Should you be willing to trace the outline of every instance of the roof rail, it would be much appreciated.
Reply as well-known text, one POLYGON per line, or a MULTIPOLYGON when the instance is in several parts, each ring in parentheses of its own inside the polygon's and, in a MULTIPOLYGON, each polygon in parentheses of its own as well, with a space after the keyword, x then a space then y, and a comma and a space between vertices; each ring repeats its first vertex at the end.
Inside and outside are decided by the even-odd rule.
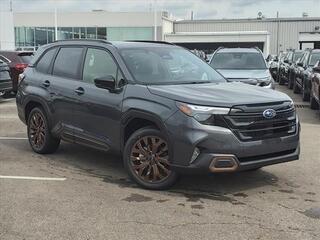
POLYGON ((260 51, 262 50, 258 47, 257 46, 253 47, 253 48, 259 51, 260 51))
POLYGON ((176 45, 174 44, 169 42, 163 41, 159 41, 145 40, 126 40, 126 42, 134 42, 149 43, 156 43, 163 44, 172 45, 176 45))
POLYGON ((222 46, 218 47, 215 51, 216 52, 220 50, 226 48, 222 46))
POLYGON ((80 41, 78 42, 85 41, 92 41, 104 43, 108 44, 112 44, 112 43, 105 40, 99 39, 65 39, 63 40, 56 40, 53 42, 61 42, 76 41, 80 41))

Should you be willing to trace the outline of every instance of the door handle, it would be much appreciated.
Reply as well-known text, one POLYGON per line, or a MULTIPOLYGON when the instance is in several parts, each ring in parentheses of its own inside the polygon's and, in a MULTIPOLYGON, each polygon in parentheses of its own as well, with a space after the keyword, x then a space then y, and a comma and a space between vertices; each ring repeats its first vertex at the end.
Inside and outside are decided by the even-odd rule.
POLYGON ((42 85, 47 88, 48 87, 50 86, 50 82, 47 80, 45 81, 44 81, 42 85))
POLYGON ((85 92, 84 89, 81 87, 78 88, 74 91, 79 95, 85 94, 83 93, 85 92))

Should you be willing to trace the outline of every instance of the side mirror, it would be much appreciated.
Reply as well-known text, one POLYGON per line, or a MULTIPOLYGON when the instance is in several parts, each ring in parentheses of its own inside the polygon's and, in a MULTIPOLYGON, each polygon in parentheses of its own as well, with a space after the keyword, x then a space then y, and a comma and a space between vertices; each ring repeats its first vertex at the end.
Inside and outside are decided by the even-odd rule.
POLYGON ((106 89, 111 91, 115 90, 116 86, 116 82, 115 78, 111 75, 108 75, 103 77, 99 77, 95 79, 94 80, 95 86, 99 88, 106 89))

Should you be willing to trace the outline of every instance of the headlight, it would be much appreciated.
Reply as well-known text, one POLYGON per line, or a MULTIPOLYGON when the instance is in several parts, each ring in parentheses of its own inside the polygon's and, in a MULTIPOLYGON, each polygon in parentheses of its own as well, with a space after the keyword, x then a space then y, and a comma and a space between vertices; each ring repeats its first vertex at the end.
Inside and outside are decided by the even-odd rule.
POLYGON ((230 109, 230 108, 213 107, 203 106, 194 105, 178 102, 176 102, 178 108, 185 114, 191 117, 193 117, 200 122, 206 121, 208 119, 213 115, 226 115, 229 113, 230 109))

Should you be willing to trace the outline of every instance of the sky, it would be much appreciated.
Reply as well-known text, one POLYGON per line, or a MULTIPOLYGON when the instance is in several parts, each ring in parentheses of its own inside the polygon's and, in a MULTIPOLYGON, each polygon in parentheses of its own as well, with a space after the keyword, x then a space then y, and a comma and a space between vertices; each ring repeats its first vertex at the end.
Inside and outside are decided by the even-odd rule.
MULTIPOLYGON (((166 11, 173 15, 175 19, 189 19, 193 10, 195 19, 247 18, 256 18, 260 11, 267 18, 275 17, 278 10, 280 17, 300 17, 304 11, 311 17, 320 17, 320 0, 12 0, 13 11, 19 12, 32 11, 53 11, 55 4, 58 8, 58 11, 91 11, 95 9, 100 9, 108 11, 121 11, 125 12, 130 11, 152 11, 154 6, 154 2, 156 2, 156 9, 166 11)), ((9 5, 10 0, 0 0, 0 10, 5 11, 9 9, 9 5)))

